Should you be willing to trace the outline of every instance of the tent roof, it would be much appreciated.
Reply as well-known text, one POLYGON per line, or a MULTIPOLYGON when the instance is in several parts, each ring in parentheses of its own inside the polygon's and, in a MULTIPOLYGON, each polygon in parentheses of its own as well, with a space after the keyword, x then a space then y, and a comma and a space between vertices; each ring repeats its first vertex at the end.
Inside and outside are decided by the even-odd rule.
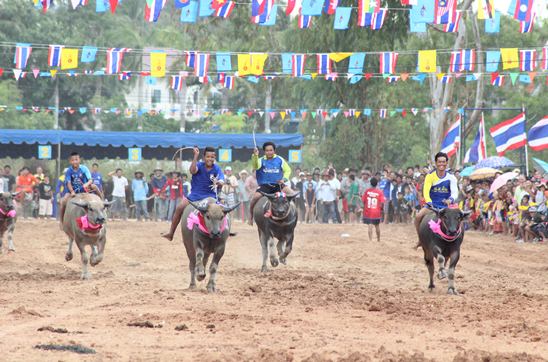
MULTIPOLYGON (((254 148, 253 134, 210 134, 188 133, 156 133, 134 132, 112 132, 78 131, 0 129, 0 143, 29 144, 67 144, 94 146, 135 147, 160 147, 164 148, 192 146, 196 145, 201 148, 208 146, 230 148, 254 148)), ((258 145, 270 140, 280 147, 296 147, 303 144, 303 134, 256 134, 256 141, 258 145)))

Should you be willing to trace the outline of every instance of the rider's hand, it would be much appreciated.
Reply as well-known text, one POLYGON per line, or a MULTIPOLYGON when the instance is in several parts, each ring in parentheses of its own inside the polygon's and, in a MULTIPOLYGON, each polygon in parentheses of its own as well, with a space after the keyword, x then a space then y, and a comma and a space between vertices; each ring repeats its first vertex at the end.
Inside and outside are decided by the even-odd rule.
POLYGON ((194 159, 198 159, 200 152, 200 151, 198 147, 194 147, 193 150, 194 155, 194 159))
POLYGON ((258 156, 259 156, 259 151, 257 147, 255 147, 253 151, 253 155, 258 156))

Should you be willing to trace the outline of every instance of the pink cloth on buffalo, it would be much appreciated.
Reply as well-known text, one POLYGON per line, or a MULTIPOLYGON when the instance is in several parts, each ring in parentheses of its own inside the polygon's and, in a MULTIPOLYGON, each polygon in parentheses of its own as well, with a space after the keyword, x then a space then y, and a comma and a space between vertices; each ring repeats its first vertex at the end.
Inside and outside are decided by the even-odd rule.
MULTIPOLYGON (((188 217, 187 220, 187 227, 190 231, 191 230, 193 229, 195 225, 197 225, 201 231, 207 234, 209 234, 210 233, 206 226, 202 215, 194 212, 191 212, 188 217)), ((228 226, 228 221, 226 216, 225 216, 222 223, 221 227, 220 232, 223 232, 228 226)))
POLYGON ((102 224, 92 224, 89 220, 86 214, 84 216, 77 218, 77 224, 79 228, 83 231, 94 231, 98 230, 102 228, 102 224))
POLYGON ((3 209, 0 208, 0 213, 7 216, 9 218, 14 218, 16 215, 16 210, 11 210, 6 213, 3 209))
POLYGON ((456 235, 455 236, 451 236, 447 235, 442 231, 441 226, 441 219, 436 220, 438 221, 430 220, 428 224, 431 230, 436 234, 449 241, 451 241, 455 239, 459 236, 461 231, 460 226, 458 231, 456 235))

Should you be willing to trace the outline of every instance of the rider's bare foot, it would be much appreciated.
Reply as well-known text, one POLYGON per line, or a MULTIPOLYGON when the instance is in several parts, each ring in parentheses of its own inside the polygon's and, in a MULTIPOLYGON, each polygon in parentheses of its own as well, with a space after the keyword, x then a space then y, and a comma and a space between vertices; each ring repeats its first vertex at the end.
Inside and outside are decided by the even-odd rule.
POLYGON ((173 239, 173 235, 169 233, 165 233, 160 235, 170 241, 174 240, 173 239))

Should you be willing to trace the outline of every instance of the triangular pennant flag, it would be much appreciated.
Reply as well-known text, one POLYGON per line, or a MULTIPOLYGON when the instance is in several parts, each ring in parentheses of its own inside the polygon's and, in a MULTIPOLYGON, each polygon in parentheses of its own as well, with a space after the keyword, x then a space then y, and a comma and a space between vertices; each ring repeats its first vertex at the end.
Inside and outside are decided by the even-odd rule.
POLYGON ((21 75, 22 71, 21 69, 13 69, 14 76, 16 80, 20 80, 19 79, 21 75))
POLYGON ((113 13, 114 14, 118 5, 118 0, 109 0, 111 13, 113 13))
POLYGON ((395 111, 397 110, 391 110, 389 113, 390 117, 391 117, 395 116, 397 112, 395 111))
POLYGON ((361 111, 356 111, 355 114, 355 118, 359 118, 361 114, 361 111))
POLYGON ((285 111, 281 111, 279 112, 282 119, 283 120, 284 120, 286 116, 286 112, 285 111))
POLYGON ((261 118, 263 117, 264 113, 265 112, 262 111, 258 112, 261 118))
POLYGON ((56 76, 57 72, 57 71, 56 69, 52 69, 51 71, 50 69, 50 73, 51 77, 55 78, 54 77, 56 76))
POLYGON ((318 74, 317 72, 314 72, 309 74, 311 75, 312 79, 316 79, 316 78, 318 74))
POLYGON ((270 119, 273 120, 276 115, 276 112, 269 112, 270 119))
POLYGON ((442 79, 445 75, 445 73, 437 73, 436 75, 438 80, 441 81, 442 79))
POLYGON ((401 73, 401 79, 402 81, 406 81, 409 77, 409 73, 401 73))
POLYGON ((41 71, 37 68, 33 68, 32 71, 35 78, 37 78, 40 72, 41 71))
POLYGON ((336 53, 329 53, 329 58, 335 62, 338 62, 351 56, 354 53, 348 52, 340 52, 336 53))
POLYGON ((529 76, 531 80, 531 82, 534 82, 534 80, 537 74, 537 72, 528 72, 529 76))
POLYGON ((509 73, 511 79, 512 85, 514 85, 516 81, 519 76, 519 73, 509 73))
POLYGON ((312 118, 315 119, 316 117, 316 113, 317 112, 313 111, 311 113, 312 118))

